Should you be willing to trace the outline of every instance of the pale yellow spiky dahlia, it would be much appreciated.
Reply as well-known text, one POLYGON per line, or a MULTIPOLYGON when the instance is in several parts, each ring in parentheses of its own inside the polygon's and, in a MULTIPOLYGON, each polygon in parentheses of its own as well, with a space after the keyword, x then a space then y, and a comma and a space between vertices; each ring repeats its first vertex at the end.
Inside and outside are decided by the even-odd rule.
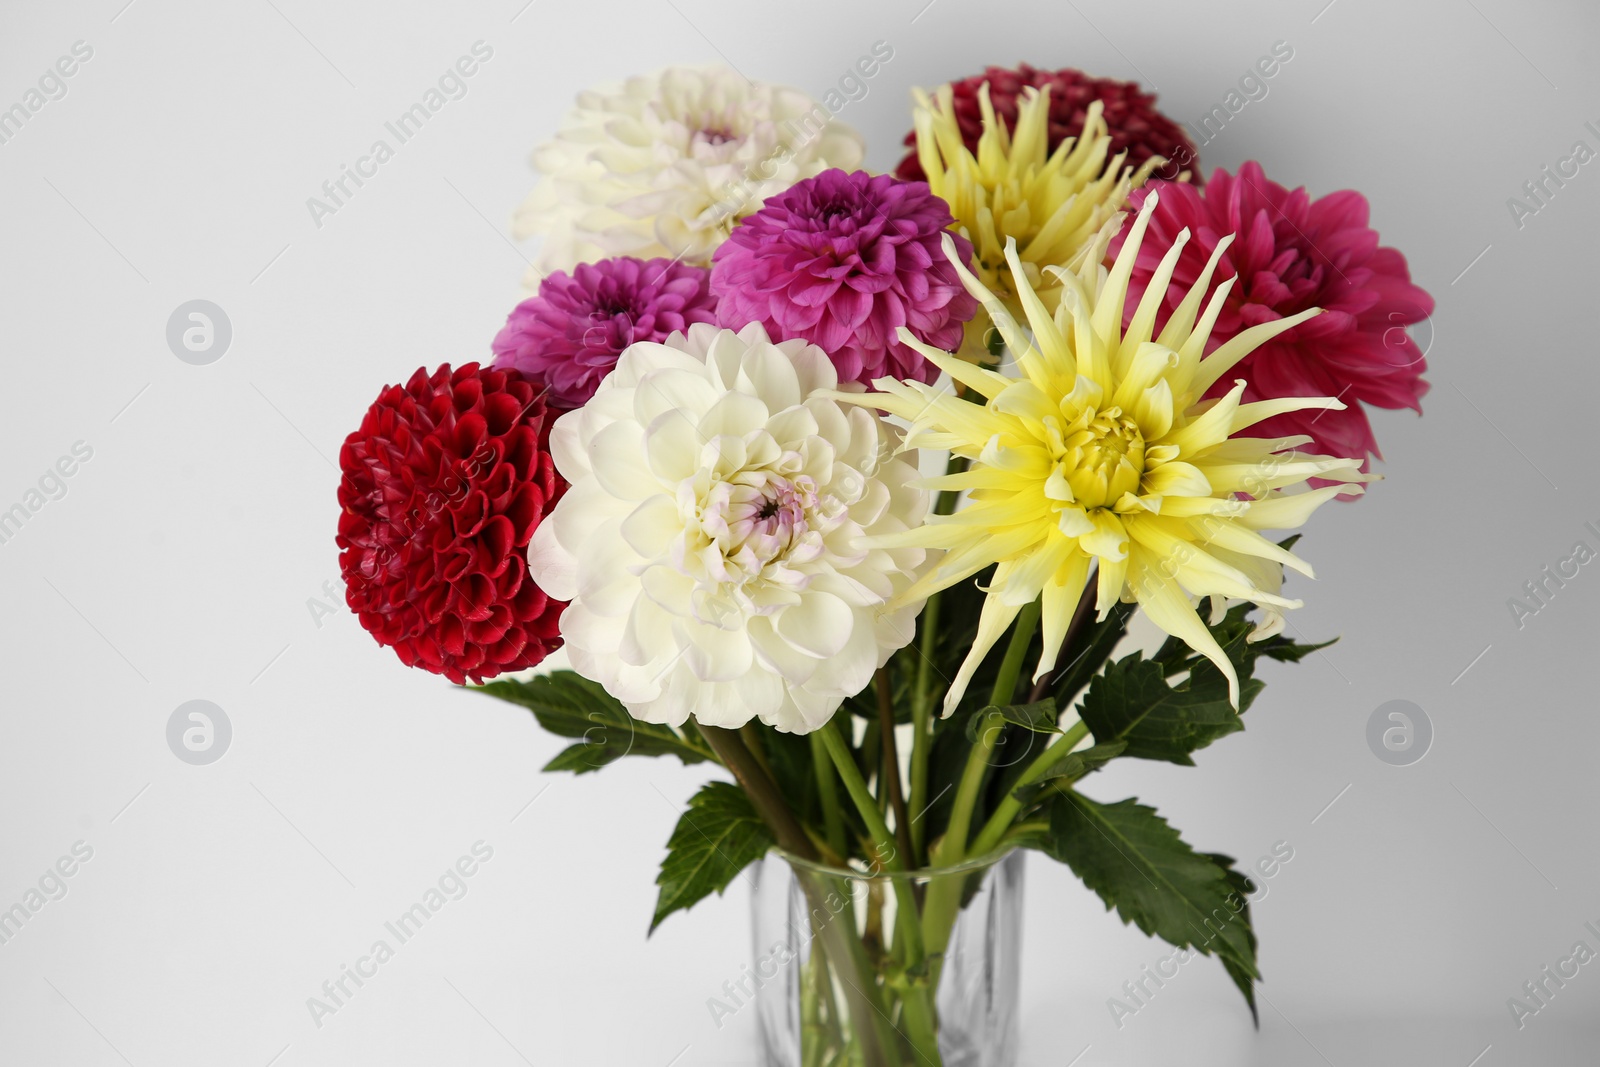
MULTIPOLYGON (((1166 161, 1155 156, 1136 169, 1123 166, 1125 152, 1108 159, 1111 140, 1099 100, 1089 105, 1081 137, 1064 139, 1052 153, 1048 151, 1049 90, 1030 88, 1020 105, 1014 133, 996 116, 985 84, 979 94, 983 130, 975 153, 965 146, 954 108, 952 86, 942 86, 934 100, 918 89, 915 122, 918 157, 932 191, 948 203, 956 225, 974 244, 974 270, 985 288, 999 297, 1014 316, 1024 314, 1017 286, 1006 263, 1006 244, 1014 239, 1026 284, 1053 312, 1060 290, 1043 272, 1048 265, 1070 265, 1154 169, 1166 161)), ((969 343, 980 339, 988 324, 980 317, 969 331, 969 343)))
POLYGON ((1310 438, 1273 439, 1234 436, 1263 420, 1291 410, 1343 408, 1337 398, 1287 398, 1242 404, 1243 380, 1221 399, 1201 400, 1207 389, 1259 345, 1318 312, 1314 309, 1246 329, 1202 360, 1206 341, 1234 281, 1228 278, 1196 318, 1226 239, 1157 338, 1151 336, 1157 311, 1189 233, 1184 230, 1166 254, 1124 331, 1125 292, 1157 195, 1149 195, 1109 273, 1100 266, 1116 224, 1104 228, 1076 271, 1055 271, 1063 295, 1053 316, 1040 301, 1012 241, 1005 252, 1033 337, 1024 332, 996 295, 956 261, 964 282, 994 318, 1016 360, 1019 377, 1007 377, 901 335, 981 403, 921 383, 879 378, 876 394, 839 394, 839 400, 876 406, 911 422, 906 447, 946 448, 970 461, 966 471, 927 480, 927 487, 967 491, 967 504, 951 516, 931 516, 925 526, 878 540, 885 547, 944 548, 946 556, 902 595, 909 601, 997 565, 972 647, 946 697, 945 712, 953 711, 978 665, 1024 606, 1042 597, 1043 652, 1034 680, 1051 670, 1092 565, 1098 566, 1097 607, 1102 618, 1118 599, 1139 604, 1154 624, 1209 658, 1228 679, 1235 705, 1239 688, 1233 667, 1194 609, 1199 597, 1239 598, 1265 607, 1273 626, 1276 612, 1301 605, 1277 594, 1283 566, 1311 576, 1310 566, 1257 531, 1295 528, 1333 495, 1361 491, 1345 483, 1297 493, 1311 476, 1338 483, 1366 481, 1355 460, 1297 452, 1310 438))

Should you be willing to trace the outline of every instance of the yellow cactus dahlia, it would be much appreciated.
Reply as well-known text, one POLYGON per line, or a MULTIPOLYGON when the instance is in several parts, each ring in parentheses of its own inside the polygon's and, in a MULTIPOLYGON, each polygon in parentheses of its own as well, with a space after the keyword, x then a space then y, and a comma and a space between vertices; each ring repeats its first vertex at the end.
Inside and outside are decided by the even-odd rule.
MULTIPOLYGON (((983 129, 975 153, 965 146, 955 113, 952 86, 941 87, 936 102, 918 89, 915 122, 918 157, 932 191, 948 203, 956 225, 974 244, 974 267, 982 285, 1001 299, 1014 316, 1024 314, 1019 291, 1006 264, 1007 242, 1015 240, 1026 285, 1053 311, 1060 290, 1042 274, 1046 266, 1071 264, 1127 199, 1164 160, 1154 156, 1136 170, 1123 166, 1125 152, 1107 160, 1112 142, 1099 100, 1089 105, 1081 137, 1064 139, 1052 153, 1048 151, 1049 90, 1029 89, 1019 108, 1014 134, 995 115, 986 83, 978 92, 983 129)), ((980 334, 987 324, 980 318, 975 331, 980 334)))
POLYGON ((1208 336, 1234 281, 1228 278, 1199 313, 1225 239, 1158 337, 1152 327, 1189 231, 1178 234, 1124 330, 1126 287, 1158 195, 1147 198, 1109 274, 1100 265, 1116 225, 1105 226, 1076 270, 1054 269, 1062 297, 1053 316, 1042 303, 1012 239, 1005 255, 1033 337, 1024 332, 999 299, 959 262, 949 238, 944 246, 970 292, 983 303, 1015 355, 1019 377, 1004 376, 918 342, 903 330, 901 336, 976 397, 972 401, 915 381, 877 380, 878 394, 839 394, 838 399, 878 407, 912 423, 906 447, 946 448, 970 461, 966 471, 927 480, 927 487, 967 491, 968 503, 953 515, 930 517, 924 526, 877 540, 885 547, 943 548, 943 559, 900 596, 908 602, 997 564, 973 645, 946 697, 945 712, 953 711, 978 665, 1024 606, 1042 597, 1043 652, 1034 680, 1051 670, 1092 565, 1098 566, 1097 606, 1102 619, 1117 599, 1139 603, 1153 623, 1210 659, 1227 678, 1237 706, 1235 670, 1194 609, 1197 597, 1239 598, 1265 607, 1274 626, 1276 610, 1301 606, 1276 592, 1282 565, 1311 576, 1311 567, 1258 532, 1293 528, 1332 496, 1361 490, 1350 483, 1297 492, 1311 476, 1339 484, 1366 481, 1357 460, 1299 453, 1309 437, 1278 439, 1234 436, 1267 418, 1294 410, 1344 408, 1336 398, 1290 397, 1242 404, 1243 380, 1223 397, 1203 401, 1207 389, 1259 345, 1317 313, 1316 308, 1246 329, 1202 359, 1208 336))

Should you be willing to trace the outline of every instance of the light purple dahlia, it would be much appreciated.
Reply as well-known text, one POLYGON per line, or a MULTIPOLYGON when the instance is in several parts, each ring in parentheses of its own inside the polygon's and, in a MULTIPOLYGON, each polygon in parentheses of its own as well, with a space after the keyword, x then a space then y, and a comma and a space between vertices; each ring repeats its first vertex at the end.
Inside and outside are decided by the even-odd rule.
MULTIPOLYGON (((720 323, 732 330, 759 321, 775 340, 804 339, 830 355, 841 381, 871 382, 885 376, 931 382, 939 369, 896 337, 897 328, 905 325, 918 340, 950 352, 961 347, 964 324, 978 308, 940 248, 940 239, 953 220, 947 206, 924 182, 832 169, 797 183, 741 222, 714 254, 712 280, 720 323)), ((960 255, 969 261, 973 250, 966 238, 954 237, 960 255)))
POLYGON ((685 332, 691 323, 717 323, 708 269, 661 258, 644 261, 626 256, 575 266, 571 273, 556 270, 545 277, 536 295, 518 304, 492 343, 495 368, 513 368, 548 385, 550 402, 557 408, 575 409, 586 404, 625 348, 639 341, 663 342, 672 332, 685 332))

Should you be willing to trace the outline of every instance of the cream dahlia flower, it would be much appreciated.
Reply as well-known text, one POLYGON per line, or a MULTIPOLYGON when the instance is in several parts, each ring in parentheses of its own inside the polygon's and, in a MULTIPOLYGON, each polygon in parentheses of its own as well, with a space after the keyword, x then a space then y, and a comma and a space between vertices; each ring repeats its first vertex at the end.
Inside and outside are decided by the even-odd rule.
POLYGON ((536 286, 541 273, 615 256, 666 257, 705 266, 738 219, 759 209, 765 199, 829 168, 856 169, 864 157, 864 141, 852 128, 833 121, 825 108, 800 91, 749 81, 732 69, 680 67, 583 92, 555 138, 535 150, 531 163, 544 176, 514 217, 514 231, 519 238, 542 233, 544 242, 528 284, 536 286))
MULTIPOLYGON (((957 118, 950 84, 939 89, 936 100, 916 89, 915 126, 918 158, 933 193, 948 202, 956 226, 974 244, 974 268, 981 285, 1000 298, 1015 317, 1025 313, 1019 291, 1022 280, 1052 312, 1061 289, 1042 273, 1046 266, 1071 264, 1163 159, 1153 156, 1136 169, 1123 166, 1126 151, 1108 159, 1112 141, 1099 100, 1089 105, 1080 137, 1066 139, 1049 152, 1049 89, 1028 88, 1019 108, 1014 133, 994 113, 986 83, 979 91, 983 130, 975 153, 966 147, 957 118), (1014 240, 1021 269, 1016 283, 1007 267, 1006 248, 1014 240)), ((969 345, 988 327, 980 316, 969 329, 969 345)))
POLYGON ((899 535, 921 523, 928 505, 913 463, 897 455, 900 433, 871 410, 838 403, 836 371, 824 351, 800 340, 772 343, 760 323, 735 332, 697 323, 663 343, 640 342, 626 349, 589 404, 558 419, 550 437, 555 464, 572 486, 537 532, 528 554, 533 579, 553 598, 571 600, 559 624, 573 669, 602 685, 641 720, 680 725, 692 714, 703 724, 735 728, 756 717, 782 731, 804 734, 826 723, 843 700, 868 685, 875 670, 911 639, 922 599, 906 595, 928 557, 923 549, 870 547, 867 538, 899 535))
POLYGON ((1054 316, 1041 303, 1012 241, 1005 252, 1033 336, 1024 332, 999 300, 958 262, 952 243, 945 246, 969 290, 984 303, 1017 360, 1020 376, 1012 379, 901 336, 981 399, 975 403, 915 382, 879 379, 879 393, 838 398, 874 406, 911 421, 907 445, 948 448, 971 461, 967 471, 927 480, 925 487, 968 491, 968 504, 951 516, 932 516, 922 528, 876 539, 881 546, 943 548, 947 554, 902 596, 910 602, 997 563, 973 645, 946 697, 946 712, 955 708, 975 670, 1024 605, 1042 597, 1043 649, 1034 680, 1051 670, 1092 565, 1098 566, 1097 605, 1102 618, 1118 599, 1138 603, 1153 623, 1211 660, 1227 676, 1235 705, 1239 687, 1232 665, 1194 609, 1198 597, 1237 598, 1266 607, 1268 626, 1280 625, 1275 612, 1301 605, 1277 594, 1283 566, 1311 576, 1311 567, 1258 532, 1293 528, 1334 495, 1361 490, 1347 484, 1294 493, 1310 476, 1341 484, 1364 481, 1356 460, 1305 454, 1295 450, 1311 438, 1269 439, 1234 435, 1287 410, 1343 408, 1338 399, 1294 397, 1242 404, 1243 379, 1223 397, 1203 401, 1204 392, 1256 347, 1321 310, 1313 309, 1246 329, 1202 359, 1208 336, 1234 282, 1228 278, 1199 313, 1225 239, 1158 337, 1152 337, 1155 316, 1189 232, 1183 231, 1167 252, 1125 331, 1123 311, 1128 280, 1158 195, 1148 196, 1109 274, 1100 265, 1116 225, 1105 227, 1076 271, 1055 271, 1063 292, 1054 316))

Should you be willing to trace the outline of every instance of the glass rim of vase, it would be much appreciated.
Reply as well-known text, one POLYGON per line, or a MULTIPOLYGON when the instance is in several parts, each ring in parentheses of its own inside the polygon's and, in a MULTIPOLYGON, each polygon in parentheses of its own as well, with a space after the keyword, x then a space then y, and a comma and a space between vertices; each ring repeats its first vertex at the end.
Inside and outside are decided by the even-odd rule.
POLYGON ((967 874, 992 868, 1020 850, 1018 846, 1009 844, 983 855, 945 866, 895 870, 884 868, 875 872, 854 867, 837 867, 820 861, 800 857, 775 845, 770 848, 766 855, 781 858, 793 867, 814 874, 863 881, 886 881, 896 879, 928 881, 944 877, 967 874))

